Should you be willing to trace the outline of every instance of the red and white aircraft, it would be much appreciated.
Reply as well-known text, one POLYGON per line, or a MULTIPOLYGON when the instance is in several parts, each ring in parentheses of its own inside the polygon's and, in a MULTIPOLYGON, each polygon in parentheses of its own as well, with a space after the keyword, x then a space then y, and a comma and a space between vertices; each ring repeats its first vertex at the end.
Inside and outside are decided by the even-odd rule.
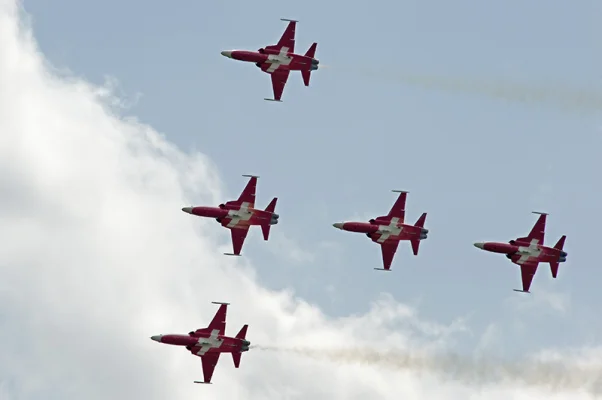
POLYGON ((540 262, 549 262, 553 278, 557 278, 559 263, 566 261, 567 253, 563 251, 566 235, 562 236, 553 248, 544 246, 545 227, 547 214, 539 212, 532 212, 540 216, 527 237, 518 238, 507 243, 493 242, 485 242, 473 243, 477 248, 491 252, 506 254, 506 257, 521 267, 522 286, 522 290, 514 289, 514 291, 528 293, 534 276, 540 262))
POLYGON ((276 101, 280 102, 284 87, 285 87, 290 71, 300 70, 305 86, 309 86, 310 81, 311 71, 317 70, 319 62, 315 57, 317 43, 313 43, 304 55, 294 54, 295 46, 295 31, 297 20, 281 19, 283 21, 289 21, 289 24, 277 44, 267 46, 256 51, 236 50, 226 51, 222 51, 221 54, 229 58, 247 62, 252 62, 264 72, 271 74, 274 98, 264 100, 276 101))
POLYGON ((233 246, 233 253, 223 253, 226 255, 240 256, 241 251, 249 229, 251 225, 257 225, 261 226, 264 240, 268 241, 271 225, 277 224, 279 215, 275 213, 277 198, 273 198, 265 210, 259 210, 254 208, 255 204, 256 186, 258 176, 248 175, 242 175, 250 179, 237 201, 229 201, 216 207, 199 206, 181 208, 184 212, 198 216, 214 218, 223 226, 231 230, 231 234, 233 246))
POLYGON ((234 338, 225 335, 227 307, 229 303, 212 302, 221 305, 208 327, 198 329, 187 334, 176 334, 156 335, 151 337, 152 340, 162 343, 179 346, 184 346, 194 355, 201 357, 204 379, 203 381, 194 381, 194 383, 201 383, 210 384, 215 367, 217 365, 221 353, 231 353, 235 368, 239 368, 242 353, 249 350, 250 342, 245 339, 248 327, 249 326, 245 324, 234 338))
POLYGON ((393 192, 400 193, 399 197, 392 207, 387 216, 381 216, 374 219, 370 219, 368 223, 364 222, 345 222, 332 224, 334 227, 343 230, 354 232, 364 233, 375 242, 381 245, 384 268, 373 268, 376 270, 384 270, 389 271, 400 240, 406 240, 410 241, 414 255, 418 255, 420 241, 426 239, 428 230, 423 227, 426 219, 426 213, 423 213, 414 225, 404 224, 405 215, 406 191, 393 190, 393 192))

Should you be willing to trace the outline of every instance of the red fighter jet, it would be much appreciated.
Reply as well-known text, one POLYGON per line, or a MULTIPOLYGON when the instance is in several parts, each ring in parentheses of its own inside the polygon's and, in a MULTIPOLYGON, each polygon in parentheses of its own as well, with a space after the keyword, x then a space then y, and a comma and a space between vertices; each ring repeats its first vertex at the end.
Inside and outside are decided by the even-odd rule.
POLYGON ((281 19, 283 21, 289 21, 289 24, 277 44, 267 46, 256 51, 236 50, 226 51, 222 51, 221 54, 229 58, 247 62, 252 62, 264 72, 271 74, 272 85, 273 87, 274 99, 265 98, 265 100, 276 101, 280 102, 283 90, 286 84, 290 71, 300 70, 305 86, 309 86, 310 81, 311 71, 317 70, 319 62, 315 57, 317 43, 313 43, 304 55, 294 54, 295 46, 295 29, 297 20, 281 19))
POLYGON ((240 256, 241 251, 249 229, 250 225, 257 225, 261 226, 264 240, 268 241, 271 225, 277 224, 279 215, 275 213, 277 198, 273 198, 265 210, 258 210, 254 208, 255 204, 256 185, 258 176, 247 175, 242 176, 251 178, 238 199, 234 201, 229 201, 216 207, 208 207, 202 206, 181 208, 184 212, 198 216, 214 218, 223 226, 231 230, 231 234, 233 246, 233 253, 224 253, 225 255, 240 256))
POLYGON ((513 291, 528 293, 534 276, 540 262, 549 262, 553 278, 557 278, 559 263, 566 261, 567 253, 563 251, 566 235, 562 236, 553 248, 549 247, 543 245, 544 241, 546 219, 547 213, 535 212, 532 213, 541 214, 528 236, 509 241, 508 243, 492 242, 487 242, 473 243, 477 248, 491 252, 506 254, 506 257, 516 264, 520 266, 523 290, 515 289, 513 291))
POLYGON ((210 384, 215 367, 217 365, 221 353, 231 353, 235 368, 239 368, 242 353, 249 350, 250 342, 245 339, 248 327, 249 326, 245 324, 234 338, 225 335, 227 307, 229 303, 212 302, 221 305, 208 327, 198 329, 187 334, 176 334, 156 335, 151 337, 152 340, 162 343, 179 346, 184 346, 193 354, 201 357, 204 381, 194 381, 194 383, 199 383, 210 384))
POLYGON ((428 230, 423 228, 427 214, 423 213, 414 225, 404 224, 406 199, 408 191, 393 190, 393 192, 400 193, 399 197, 392 207, 388 215, 369 220, 369 222, 345 222, 332 224, 334 227, 343 230, 354 232, 364 233, 375 242, 381 245, 384 268, 373 268, 376 270, 382 270, 389 271, 400 240, 410 240, 414 255, 418 255, 420 241, 426 239, 428 230))

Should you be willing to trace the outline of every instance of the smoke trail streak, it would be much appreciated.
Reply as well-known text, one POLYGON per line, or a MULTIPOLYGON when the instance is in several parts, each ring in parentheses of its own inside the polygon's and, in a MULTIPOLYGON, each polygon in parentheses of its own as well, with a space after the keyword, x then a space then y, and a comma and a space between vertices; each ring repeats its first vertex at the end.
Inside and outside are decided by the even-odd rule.
POLYGON ((585 390, 595 395, 602 395, 602 365, 586 367, 562 362, 523 360, 514 362, 498 360, 491 357, 473 358, 452 354, 438 355, 416 352, 396 351, 379 352, 373 349, 363 348, 320 349, 316 348, 298 347, 252 346, 259 350, 291 353, 319 360, 323 360, 345 364, 361 364, 384 367, 388 370, 406 371, 416 373, 432 374, 444 379, 459 381, 474 385, 510 384, 541 387, 551 390, 585 390))
POLYGON ((336 69, 364 76, 389 81, 395 81, 428 89, 432 89, 456 93, 482 95, 492 98, 515 102, 546 105, 551 105, 569 112, 596 113, 602 111, 602 92, 591 89, 581 89, 565 87, 557 84, 549 84, 540 86, 507 82, 493 79, 487 80, 480 80, 475 78, 449 77, 426 74, 418 74, 399 70, 395 71, 382 71, 344 67, 336 69))

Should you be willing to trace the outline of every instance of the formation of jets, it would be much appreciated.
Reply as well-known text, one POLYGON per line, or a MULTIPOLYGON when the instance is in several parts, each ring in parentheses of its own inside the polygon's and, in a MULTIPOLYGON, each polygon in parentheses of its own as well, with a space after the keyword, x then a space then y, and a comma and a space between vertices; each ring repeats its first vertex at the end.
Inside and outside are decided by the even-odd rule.
MULTIPOLYGON (((230 229, 233 252, 225 255, 240 256, 249 229, 253 224, 261 227, 264 240, 268 241, 271 226, 278 224, 279 216, 275 211, 277 197, 273 198, 264 210, 255 208, 256 189, 258 176, 242 175, 250 179, 237 200, 228 201, 217 206, 193 206, 181 208, 186 213, 202 217, 213 218, 224 227, 230 229)), ((263 47, 256 51, 239 50, 221 51, 222 55, 237 60, 254 63, 263 71, 270 74, 274 98, 264 100, 281 101, 283 90, 291 71, 300 71, 305 85, 309 86, 311 72, 317 70, 319 62, 315 57, 317 43, 313 43, 304 55, 294 53, 296 20, 282 19, 290 22, 277 44, 263 47)), ((201 358, 204 380, 194 382, 209 384, 221 353, 231 353, 235 367, 239 368, 242 354, 250 349, 250 342, 245 339, 248 325, 244 325, 235 337, 225 336, 227 303, 213 303, 221 305, 209 326, 184 334, 171 334, 151 336, 152 341, 184 347, 193 354, 201 358)), ((400 194, 387 215, 374 218, 366 222, 347 221, 334 223, 335 228, 346 231, 362 233, 381 246, 382 268, 373 268, 389 272, 400 241, 409 241, 414 255, 418 255, 421 240, 427 239, 429 230, 424 227, 427 213, 423 213, 413 225, 405 222, 407 191, 392 190, 400 194)), ((522 289, 514 291, 528 293, 539 263, 549 263, 553 278, 557 277, 559 264, 566 261, 567 254, 563 249, 567 236, 562 236, 554 247, 543 246, 547 213, 533 212, 541 215, 528 235, 508 242, 484 242, 474 243, 475 247, 490 252, 505 254, 509 260, 521 268, 522 289)))

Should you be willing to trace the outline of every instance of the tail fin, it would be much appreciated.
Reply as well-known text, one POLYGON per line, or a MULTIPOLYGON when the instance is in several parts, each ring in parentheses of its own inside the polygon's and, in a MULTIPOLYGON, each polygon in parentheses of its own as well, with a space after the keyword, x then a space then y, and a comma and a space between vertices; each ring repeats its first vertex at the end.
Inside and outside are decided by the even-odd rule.
POLYGON ((237 339, 246 339, 246 335, 248 327, 248 326, 246 323, 241 329, 237 335, 234 337, 237 339))
POLYGON ((314 58, 315 56, 316 49, 317 47, 317 43, 314 42, 310 47, 305 54, 306 57, 309 57, 314 58))
MULTIPOLYGON (((242 353, 240 352, 231 352, 235 368, 239 368, 241 360, 241 357, 242 353)), ((235 338, 245 340, 248 327, 248 326, 249 325, 245 324, 238 333, 235 338)))
MULTIPOLYGON (((553 278, 556 278, 557 276, 559 266, 559 262, 550 262, 551 273, 552 273, 553 278)), ((559 240, 554 247, 554 248, 562 251, 565 241, 566 237, 564 234, 559 240)), ((562 257, 560 258, 564 258, 566 257, 562 257)))
MULTIPOLYGON (((413 252, 414 255, 417 256, 419 251, 420 242, 422 238, 426 238, 426 236, 423 231, 421 235, 420 239, 413 239, 411 240, 411 244, 413 252)), ((418 227, 423 228, 426 220, 427 213, 423 213, 419 218, 414 225, 414 226, 418 227)))
MULTIPOLYGON (((301 72, 304 83, 305 86, 309 86, 311 74, 311 70, 302 70, 301 72)), ((314 42, 310 47, 305 54, 306 57, 314 58, 317 46, 317 43, 314 42)))
POLYGON ((414 225, 414 226, 419 227, 424 227, 425 222, 427 214, 428 213, 423 213, 414 225))
MULTIPOLYGON (((270 223, 266 223, 268 224, 261 225, 261 227, 264 239, 266 241, 268 240, 271 226, 270 223)), ((276 196, 268 205, 265 210, 267 212, 274 213, 277 201, 277 200, 276 196)))
POLYGON ((559 240, 554 247, 554 248, 559 250, 563 250, 564 244, 566 239, 566 235, 563 235, 559 240))

